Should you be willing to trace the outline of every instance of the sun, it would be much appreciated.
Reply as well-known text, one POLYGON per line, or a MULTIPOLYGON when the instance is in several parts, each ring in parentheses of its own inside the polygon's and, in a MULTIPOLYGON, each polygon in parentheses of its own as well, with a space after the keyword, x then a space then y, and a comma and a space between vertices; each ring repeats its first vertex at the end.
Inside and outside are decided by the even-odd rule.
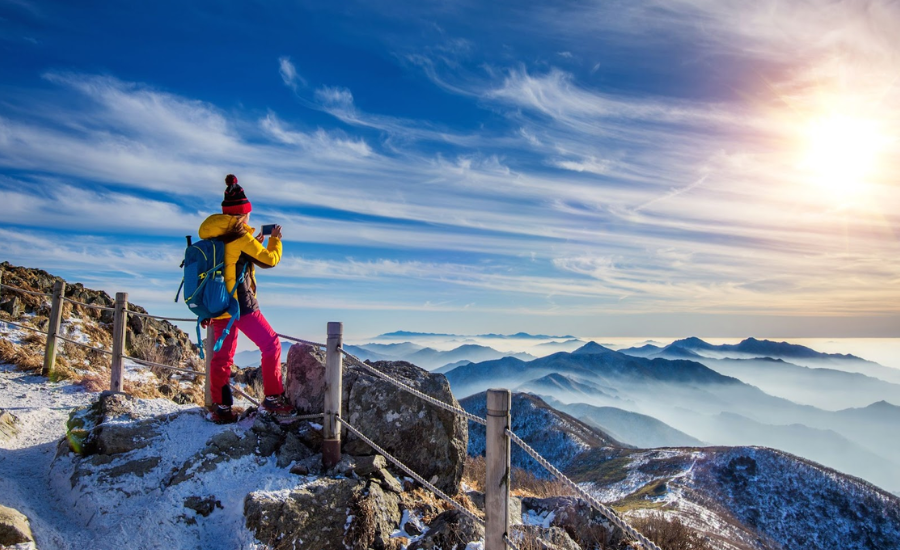
POLYGON ((872 120, 850 116, 832 114, 811 119, 806 127, 804 136, 805 146, 801 166, 808 174, 813 185, 839 198, 844 199, 861 192, 877 169, 878 158, 887 143, 886 137, 878 123, 872 120))

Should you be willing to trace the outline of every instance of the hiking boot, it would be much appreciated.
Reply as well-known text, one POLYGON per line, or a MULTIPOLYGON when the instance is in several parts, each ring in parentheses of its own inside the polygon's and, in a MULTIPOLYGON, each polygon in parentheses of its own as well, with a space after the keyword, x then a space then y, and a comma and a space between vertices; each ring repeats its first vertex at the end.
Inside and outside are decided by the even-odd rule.
POLYGON ((271 396, 266 396, 260 406, 260 410, 266 413, 278 416, 291 416, 296 414, 295 408, 289 403, 286 400, 283 395, 271 396))
POLYGON ((238 415, 243 411, 239 410, 234 410, 229 406, 216 405, 207 415, 207 419, 217 424, 230 424, 238 421, 238 415))

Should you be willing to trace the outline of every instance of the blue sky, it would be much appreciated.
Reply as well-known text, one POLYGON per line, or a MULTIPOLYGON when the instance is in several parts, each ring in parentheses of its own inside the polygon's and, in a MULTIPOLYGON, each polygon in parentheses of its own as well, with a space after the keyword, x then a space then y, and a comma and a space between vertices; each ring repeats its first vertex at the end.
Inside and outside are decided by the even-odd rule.
POLYGON ((184 240, 221 202, 225 174, 236 173, 254 207, 251 223, 282 223, 286 253, 281 266, 260 276, 262 308, 280 331, 312 338, 337 319, 357 338, 400 329, 468 334, 523 331, 584 336, 896 336, 898 322, 900 167, 900 4, 886 1, 822 2, 691 0, 632 2, 150 2, 49 2, 0 0, 0 189, 6 205, 0 218, 4 260, 53 272, 94 287, 129 292, 131 300, 159 313, 181 315, 188 311, 173 301, 184 240))

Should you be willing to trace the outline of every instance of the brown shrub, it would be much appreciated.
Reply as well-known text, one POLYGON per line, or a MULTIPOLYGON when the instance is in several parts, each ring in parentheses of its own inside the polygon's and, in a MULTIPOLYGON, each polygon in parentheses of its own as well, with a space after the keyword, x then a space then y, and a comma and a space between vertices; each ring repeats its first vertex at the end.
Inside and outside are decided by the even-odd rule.
POLYGON ((14 365, 19 370, 33 374, 40 374, 43 367, 44 346, 33 344, 17 344, 5 339, 0 339, 0 362, 14 365))
POLYGON ((644 517, 638 518, 632 521, 632 525, 649 539, 665 550, 714 550, 709 541, 701 534, 686 526, 677 518, 667 519, 664 514, 657 512, 644 517))
MULTIPOLYGON (((512 467, 511 476, 511 492, 514 496, 544 498, 558 496, 577 496, 575 492, 563 483, 557 480, 550 480, 540 479, 528 471, 521 468, 512 467)), ((462 481, 471 488, 483 492, 484 482, 486 474, 486 462, 483 456, 472 457, 468 455, 464 467, 462 481)))
POLYGON ((103 378, 94 374, 90 374, 85 376, 75 384, 82 386, 87 392, 101 392, 109 389, 110 383, 110 378, 103 378))

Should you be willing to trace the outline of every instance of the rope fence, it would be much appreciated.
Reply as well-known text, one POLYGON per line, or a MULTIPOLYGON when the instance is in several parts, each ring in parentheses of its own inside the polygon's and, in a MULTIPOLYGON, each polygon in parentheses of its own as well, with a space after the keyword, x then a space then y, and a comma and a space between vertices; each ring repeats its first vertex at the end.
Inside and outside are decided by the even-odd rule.
POLYGON ((340 351, 349 359, 351 363, 404 390, 434 405, 454 413, 471 421, 482 425, 486 425, 486 420, 470 413, 461 408, 455 407, 425 394, 381 372, 352 355, 342 350, 340 351))
POLYGON ((44 293, 35 291, 31 291, 17 287, 5 284, 0 283, 0 287, 9 289, 18 292, 30 295, 48 297, 52 297, 52 294, 48 293, 44 293))
POLYGON ((276 335, 280 338, 297 343, 304 344, 314 347, 324 348, 328 347, 325 344, 317 343, 282 334, 278 333, 276 335))
POLYGON ((645 548, 652 550, 661 550, 658 546, 620 518, 616 512, 603 504, 580 487, 561 472, 532 448, 511 430, 506 428, 505 432, 508 437, 548 471, 573 490, 614 525, 636 540, 645 548))
POLYGON ((205 376, 204 372, 167 365, 147 360, 139 359, 129 356, 123 356, 123 359, 127 359, 139 364, 150 367, 154 367, 161 368, 177 372, 195 375, 196 376, 205 376))
POLYGON ((115 311, 115 308, 111 307, 102 306, 94 304, 89 304, 82 302, 69 298, 63 298, 64 301, 83 307, 96 310, 107 311, 115 311))
POLYGON ((151 314, 137 312, 135 311, 129 311, 127 315, 144 318, 149 318, 159 320, 182 322, 191 322, 196 323, 197 319, 167 317, 151 315, 151 314))
POLYGON ((350 431, 399 468, 436 495, 450 504, 464 515, 484 528, 486 522, 435 486, 427 481, 399 460, 386 451, 348 422, 342 418, 338 417, 338 421, 350 431))
POLYGON ((87 344, 70 339, 57 334, 56 337, 57 338, 71 344, 87 349, 97 352, 109 355, 113 355, 112 352, 105 349, 94 347, 87 344))
POLYGON ((10 325, 16 326, 16 327, 28 330, 42 334, 46 336, 49 334, 45 331, 36 328, 21 324, 12 321, 4 320, 0 320, 0 323, 4 323, 10 325))

